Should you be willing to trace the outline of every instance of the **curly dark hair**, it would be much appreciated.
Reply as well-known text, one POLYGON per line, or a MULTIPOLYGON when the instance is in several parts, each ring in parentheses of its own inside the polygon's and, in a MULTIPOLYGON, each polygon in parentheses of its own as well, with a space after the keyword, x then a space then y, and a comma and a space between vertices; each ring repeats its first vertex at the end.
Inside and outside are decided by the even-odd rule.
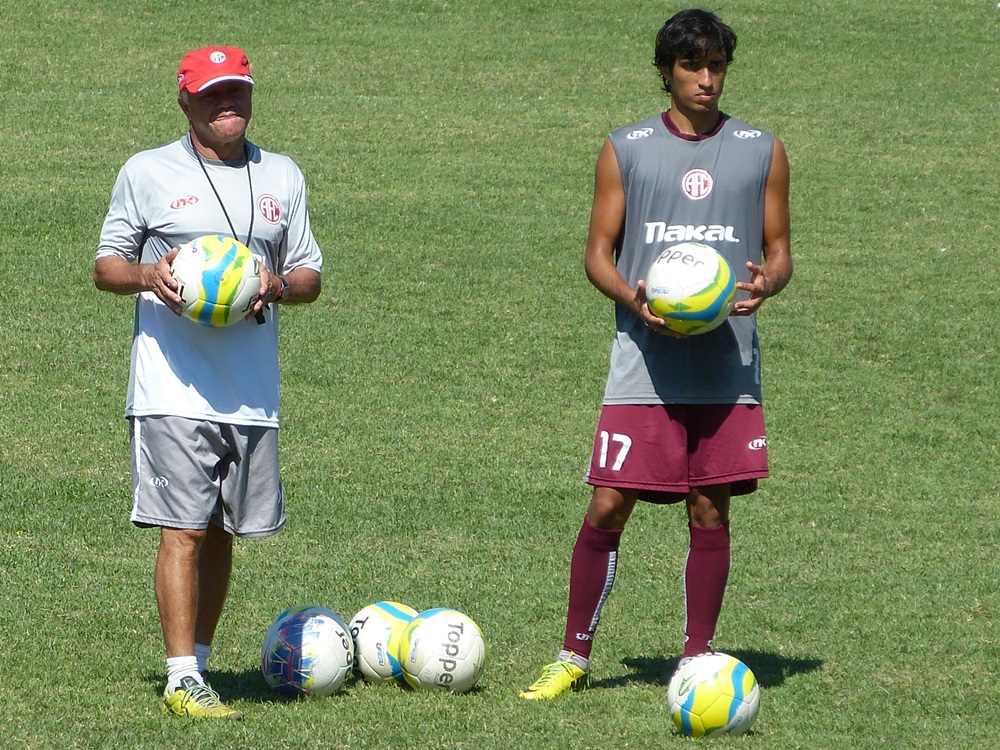
MULTIPOLYGON (((719 51, 725 54, 727 63, 731 63, 737 43, 737 34, 714 13, 698 9, 689 9, 677 13, 668 20, 657 34, 653 64, 658 68, 672 69, 674 62, 679 59, 692 59, 700 57, 710 51, 719 51)), ((664 78, 664 89, 669 92, 669 84, 664 78)))

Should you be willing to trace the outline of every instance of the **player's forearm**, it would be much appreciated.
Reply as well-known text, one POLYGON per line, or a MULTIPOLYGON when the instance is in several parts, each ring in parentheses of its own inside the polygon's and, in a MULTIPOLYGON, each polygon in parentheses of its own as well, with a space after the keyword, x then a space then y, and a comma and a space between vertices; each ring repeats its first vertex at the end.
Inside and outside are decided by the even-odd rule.
POLYGON ((137 294, 153 288, 150 279, 149 271, 152 266, 132 263, 119 256, 107 256, 98 259, 95 264, 93 274, 95 286, 100 290, 123 295, 137 294))
POLYGON ((322 286, 320 274, 312 269, 298 268, 282 276, 289 285, 281 300, 281 304, 302 304, 315 301, 320 294, 322 286))
POLYGON ((637 310, 637 303, 636 290, 631 287, 620 274, 613 262, 602 257, 598 254, 588 254, 585 265, 587 275, 592 284, 603 294, 612 300, 633 310, 637 310))
POLYGON ((793 264, 790 252, 786 250, 777 253, 772 250, 766 254, 766 259, 764 267, 764 271, 769 287, 768 296, 774 296, 783 290, 791 279, 793 271, 793 264))
POLYGON ((591 283, 606 296, 615 299, 615 293, 622 293, 618 286, 624 282, 613 263, 609 262, 602 249, 588 247, 584 263, 586 275, 591 283))

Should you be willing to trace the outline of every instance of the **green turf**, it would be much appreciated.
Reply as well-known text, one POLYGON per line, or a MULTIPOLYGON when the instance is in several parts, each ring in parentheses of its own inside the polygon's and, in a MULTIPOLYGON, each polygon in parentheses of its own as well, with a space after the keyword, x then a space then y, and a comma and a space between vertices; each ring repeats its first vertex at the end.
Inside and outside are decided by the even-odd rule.
MULTIPOLYGON (((686 541, 680 509, 641 508, 624 538, 619 578, 605 611, 593 662, 594 690, 549 704, 521 704, 515 695, 560 646, 570 551, 589 493, 582 482, 606 371, 612 311, 583 275, 582 259, 596 154, 608 131, 665 105, 651 61, 654 33, 677 5, 594 2, 288 2, 0 2, 0 387, 0 746, 31 748, 682 748, 665 711, 666 677, 678 653, 683 614, 679 579, 686 541), (295 158, 308 177, 314 231, 326 254, 325 292, 317 304, 283 313, 283 466, 291 521, 279 537, 238 544, 232 595, 215 644, 216 687, 248 716, 240 726, 172 720, 157 709, 165 667, 151 583, 156 534, 131 529, 124 400, 133 303, 95 291, 89 272, 116 169, 134 152, 173 140, 185 127, 175 100, 175 65, 188 48, 218 41, 247 48, 258 80, 251 139, 295 158), (314 601, 345 615, 382 598, 466 610, 481 624, 491 659, 478 691, 457 697, 354 684, 333 698, 287 702, 270 694, 256 670, 260 641, 270 619, 286 606, 314 601)), ((723 108, 782 137, 791 161, 795 278, 761 313, 772 479, 733 509, 734 567, 716 645, 745 659, 763 684, 762 712, 751 736, 726 741, 746 748, 992 748, 1000 731, 998 545, 997 224, 998 7, 992 2, 733 1, 718 9, 741 39, 723 108)))

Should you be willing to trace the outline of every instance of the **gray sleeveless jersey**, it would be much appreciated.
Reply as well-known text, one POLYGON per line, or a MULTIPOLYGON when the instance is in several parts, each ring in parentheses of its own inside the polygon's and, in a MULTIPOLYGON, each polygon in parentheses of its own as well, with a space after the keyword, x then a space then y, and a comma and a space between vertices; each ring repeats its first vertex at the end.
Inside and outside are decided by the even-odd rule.
MULTIPOLYGON (((660 115, 613 131, 610 137, 620 168, 627 206, 622 236, 619 241, 617 269, 633 288, 644 278, 652 261, 666 248, 684 241, 704 242, 722 252, 731 264, 739 281, 750 281, 746 261, 762 262, 764 193, 774 146, 774 136, 733 118, 726 118, 719 130, 709 137, 691 141, 669 131, 660 115)), ((760 363, 755 316, 730 317, 722 326, 706 334, 676 340, 651 331, 626 307, 616 304, 616 331, 604 404, 695 403, 761 403, 760 363)))

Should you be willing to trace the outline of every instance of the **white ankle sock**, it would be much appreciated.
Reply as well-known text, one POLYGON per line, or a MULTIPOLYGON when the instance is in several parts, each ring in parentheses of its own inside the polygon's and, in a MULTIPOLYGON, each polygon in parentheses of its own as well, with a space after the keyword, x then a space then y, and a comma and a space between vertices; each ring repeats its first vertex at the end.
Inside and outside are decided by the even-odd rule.
POLYGON ((178 689, 182 678, 190 676, 200 683, 204 682, 198 670, 197 657, 191 656, 174 657, 166 659, 167 673, 167 692, 172 693, 178 689))

